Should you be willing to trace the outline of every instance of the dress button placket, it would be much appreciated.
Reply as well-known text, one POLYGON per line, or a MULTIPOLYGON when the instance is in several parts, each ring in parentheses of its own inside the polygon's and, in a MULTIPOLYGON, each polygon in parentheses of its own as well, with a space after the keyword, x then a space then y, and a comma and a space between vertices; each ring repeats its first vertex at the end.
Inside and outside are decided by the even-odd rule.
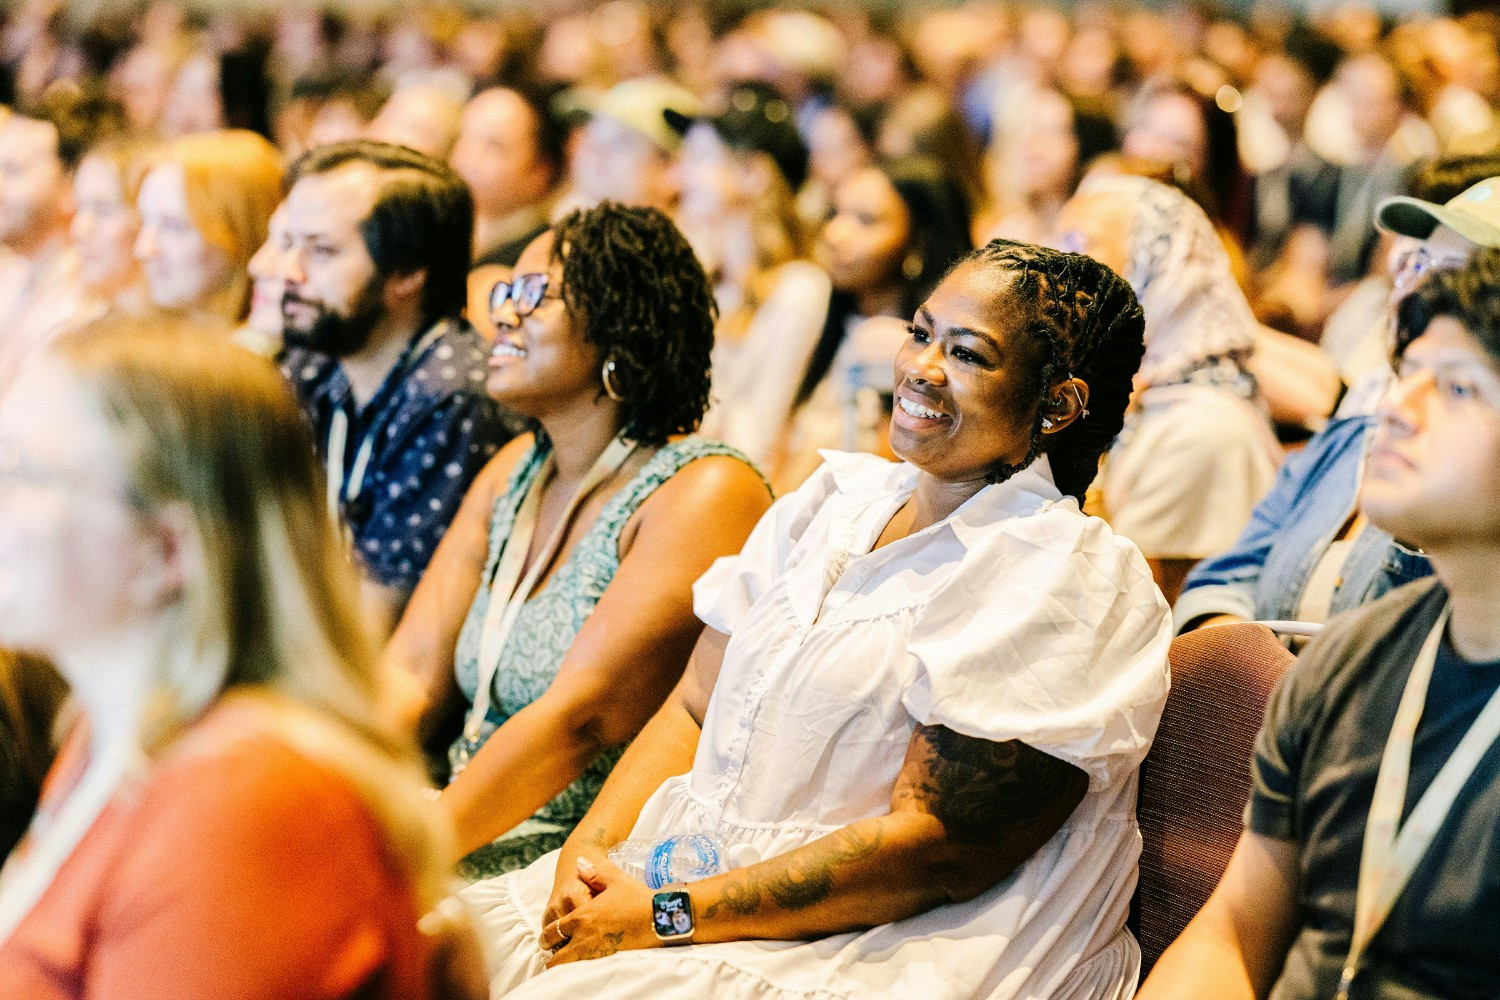
POLYGON ((744 705, 739 714, 736 727, 737 731, 727 753, 728 760, 718 783, 721 820, 732 789, 738 783, 748 752, 749 739, 754 727, 754 720, 767 689, 788 658, 793 655, 796 647, 783 642, 770 659, 770 665, 745 692, 744 705))

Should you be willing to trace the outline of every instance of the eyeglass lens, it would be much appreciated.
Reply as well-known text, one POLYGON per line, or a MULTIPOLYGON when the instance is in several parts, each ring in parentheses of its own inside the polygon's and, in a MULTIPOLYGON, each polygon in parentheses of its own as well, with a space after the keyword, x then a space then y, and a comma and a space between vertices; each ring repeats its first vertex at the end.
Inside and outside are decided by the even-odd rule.
POLYGON ((544 298, 548 287, 548 276, 544 273, 530 273, 516 276, 512 281, 498 281, 492 290, 490 298, 490 309, 492 317, 498 313, 508 298, 513 304, 517 317, 524 317, 536 309, 544 298))

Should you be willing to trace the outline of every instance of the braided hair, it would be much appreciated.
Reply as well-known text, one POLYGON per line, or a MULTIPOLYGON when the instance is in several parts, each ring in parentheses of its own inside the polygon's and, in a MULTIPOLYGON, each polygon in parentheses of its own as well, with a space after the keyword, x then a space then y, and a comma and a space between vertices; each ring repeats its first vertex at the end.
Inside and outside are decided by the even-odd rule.
POLYGON ((1100 459, 1122 427, 1134 377, 1144 353, 1144 315, 1127 281, 1093 258, 1005 240, 995 240, 966 257, 959 265, 1012 275, 1006 293, 1025 316, 1024 331, 1041 347, 1041 359, 1028 383, 1022 411, 1032 413, 1031 439, 1025 459, 1018 465, 1001 463, 987 477, 991 483, 1002 482, 1046 453, 1059 491, 1082 500, 1097 472, 1100 459), (1054 384, 1072 376, 1089 385, 1087 414, 1054 434, 1042 435, 1048 392, 1054 384))
POLYGON ((614 381, 623 397, 623 429, 627 436, 648 445, 662 445, 670 436, 696 430, 708 405, 716 307, 709 280, 689 244, 671 220, 657 209, 606 203, 568 214, 553 226, 552 259, 563 264, 562 296, 569 312, 583 323, 585 340, 597 349, 600 359, 614 361, 614 381))

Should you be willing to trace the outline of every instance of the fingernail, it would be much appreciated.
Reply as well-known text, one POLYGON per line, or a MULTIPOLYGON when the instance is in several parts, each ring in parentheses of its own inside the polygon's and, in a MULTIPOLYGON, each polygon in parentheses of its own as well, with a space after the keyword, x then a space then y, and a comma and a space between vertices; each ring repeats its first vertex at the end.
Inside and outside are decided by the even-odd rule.
POLYGON ((591 875, 595 873, 596 868, 587 858, 581 857, 577 859, 577 869, 581 875, 591 875))

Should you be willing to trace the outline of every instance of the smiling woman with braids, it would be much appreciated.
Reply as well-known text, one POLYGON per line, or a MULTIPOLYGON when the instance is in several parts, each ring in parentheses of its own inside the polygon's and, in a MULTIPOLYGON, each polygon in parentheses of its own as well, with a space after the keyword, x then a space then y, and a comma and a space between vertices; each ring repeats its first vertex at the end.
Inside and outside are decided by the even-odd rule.
POLYGON ((896 360, 891 446, 904 463, 835 452, 803 487, 771 508, 738 556, 721 560, 695 585, 695 611, 707 626, 679 686, 633 744, 564 848, 524 870, 464 890, 492 945, 494 996, 617 998, 1071 997, 1127 998, 1136 985, 1139 953, 1124 924, 1140 841, 1134 814, 1137 769, 1151 742, 1167 688, 1168 613, 1139 551, 1078 508, 1103 451, 1120 427, 1143 346, 1143 316, 1127 284, 1091 258, 998 241, 962 261, 920 306, 896 360), (626 837, 657 837, 715 831, 736 854, 764 860, 658 895, 608 862, 607 848, 626 837), (658 952, 661 926, 682 949, 658 952))
POLYGON ((771 500, 767 486, 743 456, 722 444, 691 435, 707 407, 714 318, 711 286, 684 237, 660 211, 606 204, 567 216, 524 248, 511 280, 497 284, 490 300, 496 334, 487 388, 492 397, 535 422, 536 431, 513 440, 480 472, 415 592, 384 657, 393 679, 412 678, 397 714, 430 745, 453 707, 465 711, 463 734, 447 748, 446 786, 437 801, 455 822, 463 876, 477 878, 521 867, 560 845, 586 810, 628 739, 651 717, 680 677, 702 626, 692 613, 692 583, 719 556, 735 553, 771 500))

